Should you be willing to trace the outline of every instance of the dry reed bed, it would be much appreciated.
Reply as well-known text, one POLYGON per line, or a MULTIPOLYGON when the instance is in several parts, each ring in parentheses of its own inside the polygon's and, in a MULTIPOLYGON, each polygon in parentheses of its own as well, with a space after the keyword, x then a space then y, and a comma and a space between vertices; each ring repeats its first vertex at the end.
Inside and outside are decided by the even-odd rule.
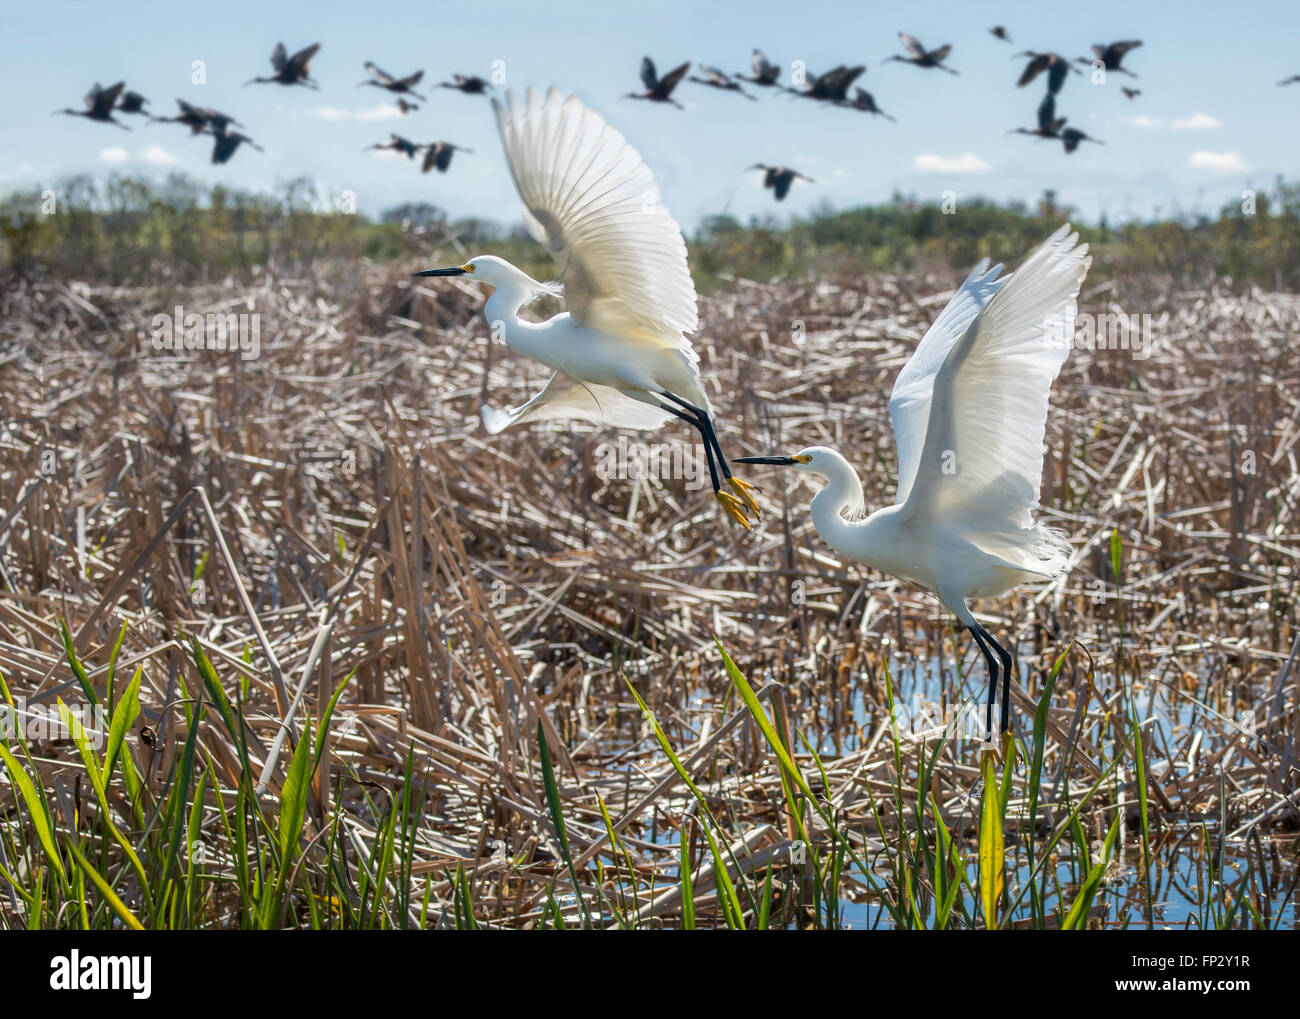
MULTIPOLYGON (((464 864, 482 921, 532 923, 559 871, 538 767, 537 722, 547 731, 578 863, 607 851, 596 796, 602 796, 632 851, 645 911, 671 919, 676 848, 664 841, 690 799, 653 742, 624 684, 634 682, 731 831, 745 868, 789 867, 793 848, 773 759, 721 670, 714 635, 822 756, 835 815, 870 849, 897 826, 883 664, 948 709, 978 692, 982 670, 964 639, 954 664, 951 623, 933 601, 835 559, 807 523, 807 490, 776 474, 761 477, 768 514, 760 532, 745 535, 681 478, 602 478, 602 431, 541 426, 487 438, 476 424, 480 400, 515 405, 544 381, 543 370, 488 344, 473 283, 414 286, 398 270, 339 265, 318 277, 135 291, 56 283, 9 285, 0 312, 0 666, 12 692, 38 702, 79 696, 59 643, 64 619, 98 682, 123 621, 128 625, 118 674, 143 666, 144 723, 161 733, 155 749, 132 737, 130 751, 159 788, 184 734, 177 698, 200 689, 186 642, 197 637, 228 687, 246 681, 254 762, 273 799, 289 759, 284 746, 353 669, 316 786, 321 818, 339 781, 354 836, 372 829, 363 788, 396 786, 409 746, 426 781, 414 871, 446 903, 448 869, 464 864), (208 350, 180 357, 151 347, 152 318, 182 304, 187 312, 246 311, 261 315, 258 359, 208 350)), ((1276 863, 1300 806, 1296 569, 1300 546, 1300 298, 1284 293, 1174 292, 1149 278, 1085 291, 1083 310, 1151 313, 1156 347, 1146 361, 1122 351, 1075 350, 1054 392, 1042 502, 1074 539, 1077 562, 1066 582, 979 607, 999 629, 1016 635, 1028 690, 1016 691, 1022 732, 1049 664, 1075 640, 1049 713, 1044 819, 1084 794, 1126 733, 1120 671, 1164 724, 1150 738, 1151 806, 1163 847, 1172 852, 1202 819, 1240 846, 1252 831, 1269 839, 1275 888, 1295 865, 1276 863), (1125 564, 1117 595, 1108 552, 1112 528, 1123 538, 1125 564)), ((834 443, 861 467, 869 506, 891 500, 893 448, 885 403, 893 378, 952 289, 954 278, 881 276, 829 285, 736 283, 703 303, 698 345, 731 456, 834 443)), ((978 744, 948 741, 930 792, 958 833, 974 836, 978 744)), ((70 819, 75 753, 66 742, 39 743, 42 778, 70 819)), ((239 761, 221 726, 205 722, 200 736, 228 805, 239 761)), ((1131 772, 1097 794, 1089 817, 1137 806, 1131 772)), ((903 734, 905 779, 934 742, 903 734)), ((204 838, 220 847, 216 794, 209 792, 204 838)), ((687 442, 678 428, 643 441, 687 442)), ((708 906, 711 876, 700 874, 701 909, 708 906)))

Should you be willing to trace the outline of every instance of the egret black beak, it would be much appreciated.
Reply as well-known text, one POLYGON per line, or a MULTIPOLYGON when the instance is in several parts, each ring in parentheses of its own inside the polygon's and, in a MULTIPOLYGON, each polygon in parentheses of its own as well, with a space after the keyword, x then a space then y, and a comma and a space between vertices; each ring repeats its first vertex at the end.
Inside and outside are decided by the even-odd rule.
POLYGON ((755 464, 785 466, 793 466, 798 462, 793 457, 787 456, 759 456, 755 457, 750 457, 734 458, 731 463, 755 464))
POLYGON ((464 266, 452 267, 433 269, 423 271, 411 274, 416 277, 438 277, 457 276, 467 274, 469 270, 464 266))

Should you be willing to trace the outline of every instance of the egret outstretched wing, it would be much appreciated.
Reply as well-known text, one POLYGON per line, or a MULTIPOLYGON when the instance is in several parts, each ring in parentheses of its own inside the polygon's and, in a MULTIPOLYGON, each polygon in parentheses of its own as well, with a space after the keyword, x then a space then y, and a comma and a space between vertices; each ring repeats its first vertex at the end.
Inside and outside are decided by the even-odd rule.
MULTIPOLYGON (((1091 260, 1068 224, 1056 232, 983 302, 983 308, 956 337, 934 377, 922 452, 906 503, 918 513, 957 513, 977 545, 986 534, 990 541, 1033 527, 1043 465, 1043 440, 1051 385, 1068 355, 1078 293, 1091 260)), ((1027 562, 1037 553, 1030 547, 1027 562)))
POLYGON ((531 233, 550 251, 561 271, 568 309, 577 324, 621 335, 634 336, 676 349, 691 349, 683 334, 698 327, 696 296, 681 230, 662 204, 651 172, 622 135, 573 96, 566 98, 552 88, 544 98, 530 90, 524 103, 511 93, 504 104, 493 100, 507 159, 526 211, 525 220, 531 233))
POLYGON ((581 382, 561 372, 555 372, 543 389, 523 405, 502 411, 485 405, 480 411, 488 434, 495 434, 518 422, 556 419, 577 419, 610 426, 637 429, 658 428, 671 416, 667 413, 628 397, 610 387, 581 382))
POLYGON ((894 503, 901 505, 907 501, 917 474, 931 412, 931 400, 936 376, 954 346, 1005 280, 999 277, 1002 265, 991 267, 985 258, 971 273, 931 326, 898 376, 891 394, 889 405, 898 454, 898 487, 894 503))

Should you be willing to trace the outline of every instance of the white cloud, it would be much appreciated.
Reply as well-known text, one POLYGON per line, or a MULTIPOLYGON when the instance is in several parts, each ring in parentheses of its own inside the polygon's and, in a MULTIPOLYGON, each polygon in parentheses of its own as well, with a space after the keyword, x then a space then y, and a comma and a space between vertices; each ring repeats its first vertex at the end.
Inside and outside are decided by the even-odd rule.
POLYGON ((377 106, 363 110, 349 110, 328 106, 313 107, 306 110, 307 115, 320 119, 331 121, 347 120, 352 119, 363 121, 395 119, 402 117, 401 112, 395 105, 381 104, 377 106))
POLYGON ((1121 118, 1121 123, 1138 129, 1157 130, 1169 129, 1176 130, 1204 130, 1222 127, 1223 123, 1220 119, 1198 110, 1189 116, 1167 119, 1141 114, 1121 118))
POLYGON ((1197 150, 1189 156, 1187 165, 1191 168, 1203 169, 1219 173, 1240 173, 1248 171, 1249 167, 1238 152, 1234 150, 1219 152, 1207 150, 1197 150))
POLYGON ((404 116, 398 106, 381 104, 373 108, 357 112, 355 115, 357 120, 377 120, 398 119, 404 116))
POLYGON ((153 145, 138 154, 138 161, 154 166, 170 166, 178 163, 177 158, 158 145, 153 145))
POLYGON ((1178 118, 1173 120, 1170 125, 1173 130, 1202 130, 1223 127, 1222 121, 1217 118, 1199 111, 1188 117, 1178 118))
POLYGON ((157 167, 177 165, 178 159, 159 145, 153 145, 145 149, 132 153, 122 147, 112 147, 101 150, 100 155, 100 160, 111 165, 119 166, 131 163, 140 163, 157 167))
POLYGON ((923 172, 959 174, 971 174, 987 172, 992 169, 991 165, 972 152, 966 152, 959 156, 951 157, 928 153, 915 156, 913 162, 914 168, 923 172))

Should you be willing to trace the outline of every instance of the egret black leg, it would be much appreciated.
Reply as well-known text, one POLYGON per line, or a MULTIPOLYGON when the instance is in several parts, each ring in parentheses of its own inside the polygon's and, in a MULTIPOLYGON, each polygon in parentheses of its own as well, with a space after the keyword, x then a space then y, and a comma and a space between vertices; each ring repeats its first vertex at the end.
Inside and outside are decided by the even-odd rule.
POLYGON ((1010 728, 1010 684, 1013 671, 1013 659, 1011 653, 989 634, 981 625, 980 632, 983 638, 996 652, 1001 661, 1003 673, 1002 680, 1002 700, 1000 720, 1000 732, 1007 732, 1010 728))
MULTIPOLYGON (((993 710, 998 684, 1000 655, 995 653, 985 640, 991 641, 986 632, 978 623, 967 627, 984 657, 990 673, 986 709, 986 732, 985 739, 986 743, 992 741, 992 724, 993 710)), ((996 641, 992 645, 996 647, 996 641)))

